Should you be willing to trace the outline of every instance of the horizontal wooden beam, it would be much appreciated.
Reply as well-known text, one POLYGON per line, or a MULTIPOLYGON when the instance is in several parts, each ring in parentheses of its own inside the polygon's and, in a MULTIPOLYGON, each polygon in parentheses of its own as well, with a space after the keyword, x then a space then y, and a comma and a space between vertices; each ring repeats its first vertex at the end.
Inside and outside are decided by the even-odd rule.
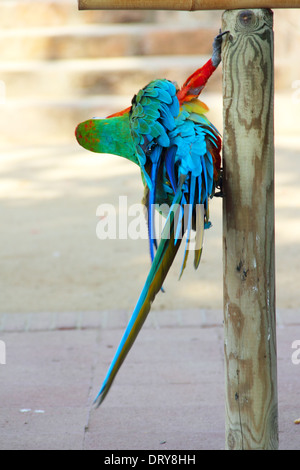
POLYGON ((187 11, 206 10, 217 10, 240 9, 265 8, 300 8, 300 0, 78 0, 79 10, 125 10, 129 9, 144 10, 183 10, 187 11))

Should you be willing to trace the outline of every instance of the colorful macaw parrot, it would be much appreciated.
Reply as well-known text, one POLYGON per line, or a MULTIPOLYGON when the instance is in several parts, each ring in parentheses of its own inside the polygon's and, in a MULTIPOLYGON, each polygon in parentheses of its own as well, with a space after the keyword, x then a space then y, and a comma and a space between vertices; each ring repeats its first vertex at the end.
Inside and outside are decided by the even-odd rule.
POLYGON ((208 109, 206 105, 197 99, 209 78, 220 63, 222 36, 221 32, 214 40, 212 57, 189 77, 180 89, 169 80, 161 79, 152 81, 135 95, 130 107, 105 119, 93 118, 78 125, 76 129, 76 137, 80 145, 93 152, 108 153, 124 157, 140 167, 144 190, 144 203, 147 209, 150 252, 152 264, 143 289, 94 404, 99 406, 107 394, 118 371, 144 323, 156 294, 163 289, 163 283, 179 248, 183 233, 186 233, 185 250, 180 275, 184 270, 187 260, 192 229, 196 230, 195 242, 194 265, 196 270, 201 259, 204 229, 209 227, 209 198, 213 197, 220 178, 221 164, 221 139, 218 131, 210 122, 205 115, 208 109), (155 234, 154 219, 154 211, 156 206, 167 218, 158 244, 155 234))

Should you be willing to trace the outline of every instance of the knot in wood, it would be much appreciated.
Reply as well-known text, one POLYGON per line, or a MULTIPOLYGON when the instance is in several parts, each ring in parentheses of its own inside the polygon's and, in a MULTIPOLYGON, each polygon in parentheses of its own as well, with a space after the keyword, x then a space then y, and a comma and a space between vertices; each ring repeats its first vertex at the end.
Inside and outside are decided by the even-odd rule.
POLYGON ((243 30, 243 29, 252 30, 257 26, 258 19, 254 12, 251 10, 243 10, 239 12, 237 19, 238 25, 238 29, 243 30))

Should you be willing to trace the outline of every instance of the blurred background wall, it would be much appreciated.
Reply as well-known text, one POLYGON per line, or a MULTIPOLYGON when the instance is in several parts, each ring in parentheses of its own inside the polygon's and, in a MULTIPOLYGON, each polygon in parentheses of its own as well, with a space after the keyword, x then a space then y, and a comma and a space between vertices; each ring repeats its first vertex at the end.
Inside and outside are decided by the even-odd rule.
MULTIPOLYGON (((132 309, 149 267, 147 241, 100 242, 95 235, 97 205, 103 202, 118 204, 118 194, 127 193, 130 202, 140 202, 142 194, 138 172, 119 159, 101 160, 79 148, 73 136, 76 124, 93 116, 103 116, 128 106, 133 95, 151 79, 163 77, 182 83, 190 73, 203 64, 211 53, 212 42, 220 27, 222 12, 108 11, 77 11, 77 0, 0 0, 0 78, 1 230, 1 312, 55 310, 92 310, 116 308, 132 309), (139 279, 133 286, 129 279, 139 279), (111 299, 117 291, 119 297, 111 299)), ((278 305, 285 308, 299 307, 298 285, 299 241, 300 234, 299 173, 300 63, 299 57, 300 10, 276 10, 274 14, 275 32, 275 115, 277 166, 277 255, 278 305)), ((212 210, 214 228, 206 235, 205 255, 198 274, 188 272, 178 285, 178 269, 170 276, 175 295, 160 296, 156 304, 158 308, 222 308, 222 257, 221 202, 217 201, 212 210)), ((222 133, 221 66, 210 80, 203 96, 210 108, 210 117, 222 133)))
MULTIPOLYGON (((0 21, 1 79, 6 85, 6 115, 1 117, 2 136, 8 144, 19 144, 39 142, 51 134, 56 141, 69 139, 73 131, 73 123, 85 114, 89 116, 95 112, 102 114, 126 104, 138 88, 154 78, 165 77, 182 82, 195 67, 200 66, 211 52, 212 41, 220 26, 222 12, 216 11, 192 12, 140 11, 77 11, 77 0, 2 0, 0 21)), ((300 14, 298 10, 275 10, 275 77, 276 91, 298 98, 297 90, 300 78, 299 43, 300 27, 300 14)), ((221 68, 209 82, 208 92, 221 92, 221 68)), ((289 118, 292 113, 286 111, 285 118, 279 123, 283 131, 295 130, 295 120, 289 118)))

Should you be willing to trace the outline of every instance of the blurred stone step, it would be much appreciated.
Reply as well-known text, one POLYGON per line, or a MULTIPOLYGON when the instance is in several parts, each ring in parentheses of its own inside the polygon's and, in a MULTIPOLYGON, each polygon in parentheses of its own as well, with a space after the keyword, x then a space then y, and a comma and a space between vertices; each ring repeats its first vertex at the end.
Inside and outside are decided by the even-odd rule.
MULTIPOLYGON (((124 94, 133 96, 138 90, 152 80, 159 78, 166 78, 181 85, 191 73, 203 65, 209 56, 139 56, 135 57, 127 57, 103 59, 66 60, 56 61, 24 61, 20 62, 4 61, 0 62, 0 85, 1 101, 3 101, 3 88, 5 88, 6 99, 26 98, 34 98, 39 97, 43 99, 92 95, 104 94, 115 95, 124 94)), ((275 61, 275 86, 276 92, 285 89, 290 90, 291 96, 299 95, 298 90, 291 87, 299 85, 297 80, 291 83, 294 65, 288 61, 275 61)), ((222 67, 220 66, 210 79, 207 86, 208 90, 220 92, 222 88, 222 67)))
MULTIPOLYGON (((42 100, 10 100, 1 105, 0 124, 1 132, 0 153, 6 147, 16 147, 26 145, 30 146, 66 143, 76 143, 74 133, 77 124, 92 117, 104 117, 130 105, 131 96, 127 95, 114 96, 102 95, 72 99, 42 100)), ((300 101, 292 100, 289 93, 276 93, 275 98, 275 136, 298 137, 299 139, 300 101), (282 114, 282 109, 286 110, 282 114)), ((221 92, 215 93, 204 91, 202 98, 209 108, 208 117, 223 134, 222 97, 221 92)))
POLYGON ((222 11, 216 11, 212 10, 204 11, 196 11, 192 12, 186 11, 120 10, 78 10, 77 0, 1 0, 1 15, 0 20, 1 28, 15 28, 48 26, 74 24, 101 24, 118 23, 147 23, 152 22, 164 24, 192 24, 197 23, 199 27, 214 27, 217 31, 220 27, 222 11))
MULTIPOLYGON (((98 95, 74 99, 70 98, 52 100, 30 99, 9 100, 1 106, 0 122, 1 134, 1 145, 3 149, 7 145, 13 146, 28 145, 52 144, 66 142, 75 142, 74 132, 77 124, 92 117, 104 117, 112 113, 130 106, 132 95, 126 95, 112 96, 106 95, 98 95)), ((222 98, 220 93, 205 93, 202 98, 210 108, 208 116, 220 131, 222 124, 222 98)))
POLYGON ((213 38, 216 34, 215 28, 201 28, 196 24, 191 25, 133 24, 101 24, 97 25, 61 25, 49 27, 22 28, 4 29, 0 30, 0 46, 2 60, 49 60, 110 57, 145 55, 176 55, 211 54, 213 38))
POLYGON ((79 11, 78 8, 77 0, 1 0, 1 15, 0 22, 1 28, 24 28, 48 26, 89 24, 110 23, 139 22, 145 22, 153 20, 153 12, 147 11, 79 11))
POLYGON ((68 142, 75 142, 74 134, 76 125, 80 122, 94 116, 105 116, 120 109, 127 107, 130 102, 130 97, 123 97, 91 96, 86 98, 78 99, 71 98, 43 99, 34 98, 30 99, 26 99, 8 100, 1 106, 2 112, 0 116, 1 140, 1 144, 3 148, 7 146, 34 145, 68 142))
MULTIPOLYGON (((0 78, 5 86, 7 99, 39 97, 43 99, 89 95, 107 94, 112 95, 124 94, 133 96, 138 90, 153 79, 164 78, 183 84, 188 76, 205 63, 209 56, 152 56, 127 57, 102 59, 69 60, 51 61, 24 61, 20 62, 4 61, 0 62, 0 78)), ((209 81, 209 91, 221 91, 221 67, 219 67, 209 81)))

